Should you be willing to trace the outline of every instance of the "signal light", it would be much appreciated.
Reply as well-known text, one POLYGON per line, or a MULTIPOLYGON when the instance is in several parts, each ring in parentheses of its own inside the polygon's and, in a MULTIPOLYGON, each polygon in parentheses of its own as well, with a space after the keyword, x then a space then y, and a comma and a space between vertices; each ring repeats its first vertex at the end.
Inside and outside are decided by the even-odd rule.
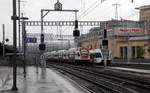
POLYGON ((102 43, 103 48, 108 49, 108 40, 103 40, 102 43))
POLYGON ((45 44, 40 44, 39 46, 39 50, 45 50, 46 48, 45 44))
POLYGON ((108 46, 108 40, 103 40, 102 43, 103 46, 108 46))
POLYGON ((44 34, 41 34, 41 42, 44 42, 44 34))
POLYGON ((80 35, 80 31, 76 29, 73 31, 73 36, 75 37, 79 37, 80 35))
POLYGON ((132 4, 134 1, 135 0, 131 0, 132 4))
POLYGON ((75 20, 75 29, 78 29, 78 20, 75 20))
POLYGON ((104 29, 104 38, 107 38, 107 29, 104 29))
POLYGON ((75 20, 75 30, 73 32, 73 36, 75 37, 79 37, 80 35, 80 31, 78 29, 78 20, 75 20))

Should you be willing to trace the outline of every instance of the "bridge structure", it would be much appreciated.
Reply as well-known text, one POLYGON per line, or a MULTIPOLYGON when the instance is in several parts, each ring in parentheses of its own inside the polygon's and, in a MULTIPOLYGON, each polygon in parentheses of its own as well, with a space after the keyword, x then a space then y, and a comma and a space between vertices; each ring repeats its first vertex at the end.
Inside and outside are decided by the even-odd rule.
MULTIPOLYGON (((68 26, 66 27, 71 26, 72 28, 75 24, 75 21, 42 21, 44 22, 38 21, 26 21, 22 20, 24 21, 20 21, 22 25, 22 32, 25 32, 26 31, 26 27, 36 27, 36 26, 40 27, 42 24, 45 28, 45 26, 48 27, 57 27, 68 26)), ((74 39, 73 35, 61 35, 63 34, 58 35, 45 33, 44 34, 45 39, 52 41, 56 40, 65 39, 72 39, 70 40, 74 39)), ((103 21, 78 21, 78 26, 80 26, 82 28, 85 26, 89 26, 88 27, 92 26, 99 27, 99 26, 104 24, 105 26, 104 22, 105 24, 105 21, 101 22, 103 21)), ((33 37, 37 36, 35 37, 40 38, 39 33, 26 33, 26 36, 29 37, 33 37)), ((23 36, 22 39, 23 41, 23 36)), ((80 29, 82 30, 84 29, 80 29)))
MULTIPOLYGON (((74 26, 75 25, 75 21, 44 21, 43 24, 45 26, 74 26)), ((102 21, 78 21, 78 26, 100 26, 102 23, 102 21)), ((41 24, 41 21, 25 21, 25 25, 28 26, 41 26, 42 22, 41 24)))

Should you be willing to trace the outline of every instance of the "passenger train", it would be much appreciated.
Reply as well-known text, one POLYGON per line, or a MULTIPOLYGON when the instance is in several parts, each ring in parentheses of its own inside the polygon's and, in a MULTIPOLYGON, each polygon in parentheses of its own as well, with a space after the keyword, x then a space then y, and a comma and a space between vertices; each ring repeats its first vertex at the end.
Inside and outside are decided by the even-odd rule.
POLYGON ((79 47, 77 48, 71 48, 67 50, 52 51, 52 52, 47 53, 43 54, 47 57, 46 58, 48 61, 61 62, 76 63, 89 63, 90 61, 90 54, 88 49, 87 48, 79 47))
POLYGON ((110 65, 111 59, 111 54, 109 50, 99 49, 92 49, 94 50, 90 50, 90 59, 91 63, 100 64, 104 64, 104 55, 108 56, 107 57, 106 60, 108 65, 110 65))
POLYGON ((85 63, 100 64, 104 64, 104 55, 107 55, 107 62, 109 66, 111 61, 110 52, 102 49, 96 49, 90 50, 86 48, 80 47, 76 47, 78 48, 72 48, 65 50, 61 50, 55 51, 44 53, 44 54, 46 58, 46 60, 53 62, 60 62, 75 63, 82 63, 80 64, 85 63))

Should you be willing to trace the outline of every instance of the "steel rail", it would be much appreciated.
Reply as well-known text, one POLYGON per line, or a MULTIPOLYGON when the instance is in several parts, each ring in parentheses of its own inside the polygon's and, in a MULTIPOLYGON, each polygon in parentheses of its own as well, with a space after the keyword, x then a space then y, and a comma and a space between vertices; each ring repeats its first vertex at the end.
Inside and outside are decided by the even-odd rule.
POLYGON ((68 73, 80 78, 85 79, 85 80, 94 84, 98 86, 102 86, 100 87, 104 86, 103 87, 108 89, 114 92, 114 91, 118 93, 123 92, 121 91, 125 91, 127 93, 138 93, 132 89, 122 86, 123 85, 119 82, 120 83, 114 83, 114 82, 107 79, 105 79, 99 76, 94 75, 88 72, 85 73, 84 71, 80 69, 81 70, 77 69, 74 69, 74 67, 70 66, 69 67, 65 66, 65 67, 58 65, 60 66, 56 65, 51 65, 55 68, 60 69, 68 73))
POLYGON ((123 77, 118 76, 108 73, 103 72, 98 70, 99 69, 90 68, 86 66, 82 66, 68 65, 68 67, 65 63, 64 66, 65 67, 70 68, 76 70, 81 71, 79 72, 90 73, 91 74, 102 78, 103 76, 103 80, 105 77, 105 81, 107 78, 107 80, 118 81, 116 83, 123 85, 128 85, 130 87, 131 86, 135 86, 141 89, 143 89, 150 90, 150 85, 149 87, 150 84, 149 83, 145 84, 140 81, 142 80, 137 81, 139 80, 133 80, 131 77, 131 79, 127 77, 127 79, 125 75, 124 77, 122 76, 123 77))

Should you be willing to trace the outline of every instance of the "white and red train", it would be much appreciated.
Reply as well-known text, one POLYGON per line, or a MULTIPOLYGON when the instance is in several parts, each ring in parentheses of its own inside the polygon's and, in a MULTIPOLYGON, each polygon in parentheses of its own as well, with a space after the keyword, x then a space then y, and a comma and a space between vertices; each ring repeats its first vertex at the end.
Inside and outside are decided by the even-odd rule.
POLYGON ((81 47, 77 47, 79 48, 71 48, 67 50, 62 50, 56 51, 48 52, 44 54, 46 58, 48 61, 61 62, 67 62, 74 63, 85 62, 89 63, 90 59, 90 54, 88 49, 81 47))
MULTIPOLYGON (((66 50, 62 50, 49 52, 44 53, 44 54, 46 58, 46 60, 54 62, 61 62, 76 63, 82 63, 80 64, 85 63, 90 63, 103 64, 104 60, 103 50, 99 49, 90 50, 86 48, 80 47, 76 48, 71 48, 66 50)), ((108 56, 107 61, 110 65, 111 59, 110 61, 110 56, 109 54, 111 53, 108 53, 108 56)))
POLYGON ((100 64, 102 64, 103 66, 104 62, 104 56, 108 57, 106 58, 107 64, 108 65, 112 64, 111 63, 111 52, 109 50, 101 49, 93 49, 91 50, 90 51, 90 57, 91 63, 100 64))

